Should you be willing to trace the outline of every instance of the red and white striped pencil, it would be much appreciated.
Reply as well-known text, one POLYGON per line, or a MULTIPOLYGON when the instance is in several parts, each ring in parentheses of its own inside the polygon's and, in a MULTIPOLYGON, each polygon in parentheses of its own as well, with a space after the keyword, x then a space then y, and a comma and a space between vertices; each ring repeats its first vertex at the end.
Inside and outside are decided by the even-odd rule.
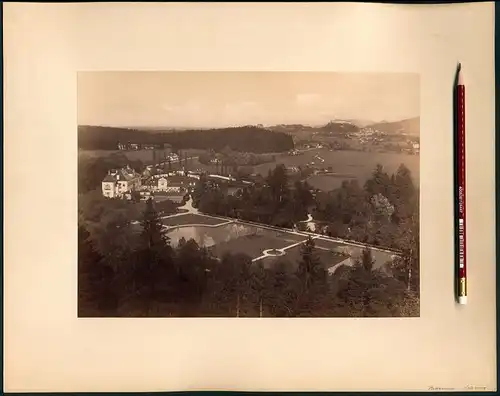
POLYGON ((465 141, 465 88, 461 64, 458 68, 457 90, 456 88, 457 100, 457 153, 458 179, 458 232, 459 244, 458 249, 459 271, 459 277, 458 300, 459 304, 467 304, 467 287, 466 254, 466 174, 465 141))

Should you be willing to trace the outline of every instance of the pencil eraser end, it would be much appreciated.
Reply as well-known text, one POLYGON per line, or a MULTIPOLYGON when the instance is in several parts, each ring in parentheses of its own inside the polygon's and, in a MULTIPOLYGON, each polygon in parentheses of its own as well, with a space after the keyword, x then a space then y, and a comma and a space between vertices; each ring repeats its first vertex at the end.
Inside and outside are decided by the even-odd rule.
POLYGON ((460 296, 458 302, 460 303, 458 304, 465 305, 467 304, 467 296, 460 296))

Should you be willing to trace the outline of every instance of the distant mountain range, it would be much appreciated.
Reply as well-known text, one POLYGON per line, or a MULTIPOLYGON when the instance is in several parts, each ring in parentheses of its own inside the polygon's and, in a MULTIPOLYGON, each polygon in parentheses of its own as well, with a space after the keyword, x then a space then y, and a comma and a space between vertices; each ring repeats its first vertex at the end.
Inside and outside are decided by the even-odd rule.
POLYGON ((375 123, 367 121, 351 120, 332 120, 320 129, 331 132, 356 132, 362 129, 367 128, 375 129, 386 134, 396 134, 419 135, 420 131, 420 120, 419 116, 414 118, 406 119, 398 121, 391 121, 393 122, 384 121, 375 123))
MULTIPOLYGON (((419 135, 420 127, 420 117, 415 117, 396 121, 385 121, 375 122, 370 120, 358 119, 333 119, 325 125, 291 124, 280 124, 264 127, 260 125, 250 126, 239 126, 236 128, 247 127, 256 127, 273 131, 277 131, 290 132, 290 131, 325 130, 343 131, 352 129, 353 130, 365 128, 372 128, 377 129, 388 134, 403 133, 411 135, 419 135)), ((146 132, 164 133, 190 131, 195 129, 199 131, 204 130, 227 129, 232 128, 195 128, 175 126, 165 126, 161 127, 147 126, 132 126, 120 128, 131 130, 138 130, 146 132)))
POLYGON ((420 135, 420 117, 416 117, 395 122, 382 122, 369 125, 368 127, 378 130, 387 134, 405 134, 409 135, 416 136, 420 135))
POLYGON ((420 118, 418 117, 396 121, 389 122, 385 121, 375 123, 367 120, 345 120, 335 119, 322 126, 314 126, 298 124, 292 124, 288 125, 284 124, 267 128, 276 131, 289 132, 305 132, 303 131, 319 132, 335 134, 350 133, 357 132, 365 128, 371 128, 387 134, 405 134, 414 136, 418 136, 420 133, 420 118))
POLYGON ((282 124, 271 127, 256 126, 252 125, 224 128, 176 130, 169 128, 133 128, 98 126, 78 126, 78 145, 80 149, 97 150, 111 150, 116 149, 119 142, 124 143, 130 142, 144 144, 159 144, 168 143, 179 149, 194 148, 212 149, 217 150, 227 146, 236 151, 247 151, 257 153, 288 151, 294 147, 291 134, 307 132, 312 133, 316 132, 334 135, 341 135, 357 132, 364 128, 371 128, 387 134, 404 134, 418 137, 420 133, 420 118, 416 117, 399 121, 371 123, 365 121, 347 120, 333 120, 322 126, 314 126, 298 124, 282 124))

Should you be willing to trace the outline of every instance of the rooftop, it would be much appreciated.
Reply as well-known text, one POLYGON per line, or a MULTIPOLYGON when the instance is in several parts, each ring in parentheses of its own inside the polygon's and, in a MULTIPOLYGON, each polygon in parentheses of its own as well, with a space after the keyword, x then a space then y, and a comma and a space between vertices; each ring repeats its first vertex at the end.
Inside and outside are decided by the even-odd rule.
POLYGON ((186 191, 182 190, 178 192, 167 191, 169 192, 155 192, 155 196, 176 196, 176 197, 183 196, 186 194, 186 191))
POLYGON ((103 180, 103 182, 130 181, 136 179, 140 177, 141 176, 137 173, 131 168, 125 168, 117 170, 114 169, 110 170, 103 180))

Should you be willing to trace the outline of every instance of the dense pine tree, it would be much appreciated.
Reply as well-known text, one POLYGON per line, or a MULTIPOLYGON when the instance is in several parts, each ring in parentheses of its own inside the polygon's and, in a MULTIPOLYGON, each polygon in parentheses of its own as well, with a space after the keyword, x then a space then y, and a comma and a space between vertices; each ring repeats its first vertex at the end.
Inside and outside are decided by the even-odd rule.
POLYGON ((143 219, 141 220, 142 232, 141 231, 142 246, 152 250, 164 248, 168 243, 168 238, 166 235, 166 231, 154 206, 154 202, 151 198, 146 201, 146 208, 143 214, 143 219))
POLYGON ((130 281, 132 285, 131 291, 143 305, 144 309, 149 312, 154 302, 159 299, 167 299, 171 296, 177 294, 177 284, 175 276, 175 269, 173 263, 173 253, 169 243, 169 239, 165 234, 165 230, 156 210, 152 198, 147 202, 141 223, 142 229, 139 237, 141 242, 138 249, 134 253, 131 258, 132 268, 130 281))
POLYGON ((298 264, 298 275, 301 281, 304 292, 308 291, 310 287, 319 282, 323 282, 326 276, 326 272, 316 254, 314 240, 309 236, 305 243, 301 247, 301 259, 298 264))
POLYGON ((116 296, 113 289, 114 270, 108 265, 94 247, 89 233, 81 224, 78 228, 78 316, 112 316, 116 307, 116 296))

